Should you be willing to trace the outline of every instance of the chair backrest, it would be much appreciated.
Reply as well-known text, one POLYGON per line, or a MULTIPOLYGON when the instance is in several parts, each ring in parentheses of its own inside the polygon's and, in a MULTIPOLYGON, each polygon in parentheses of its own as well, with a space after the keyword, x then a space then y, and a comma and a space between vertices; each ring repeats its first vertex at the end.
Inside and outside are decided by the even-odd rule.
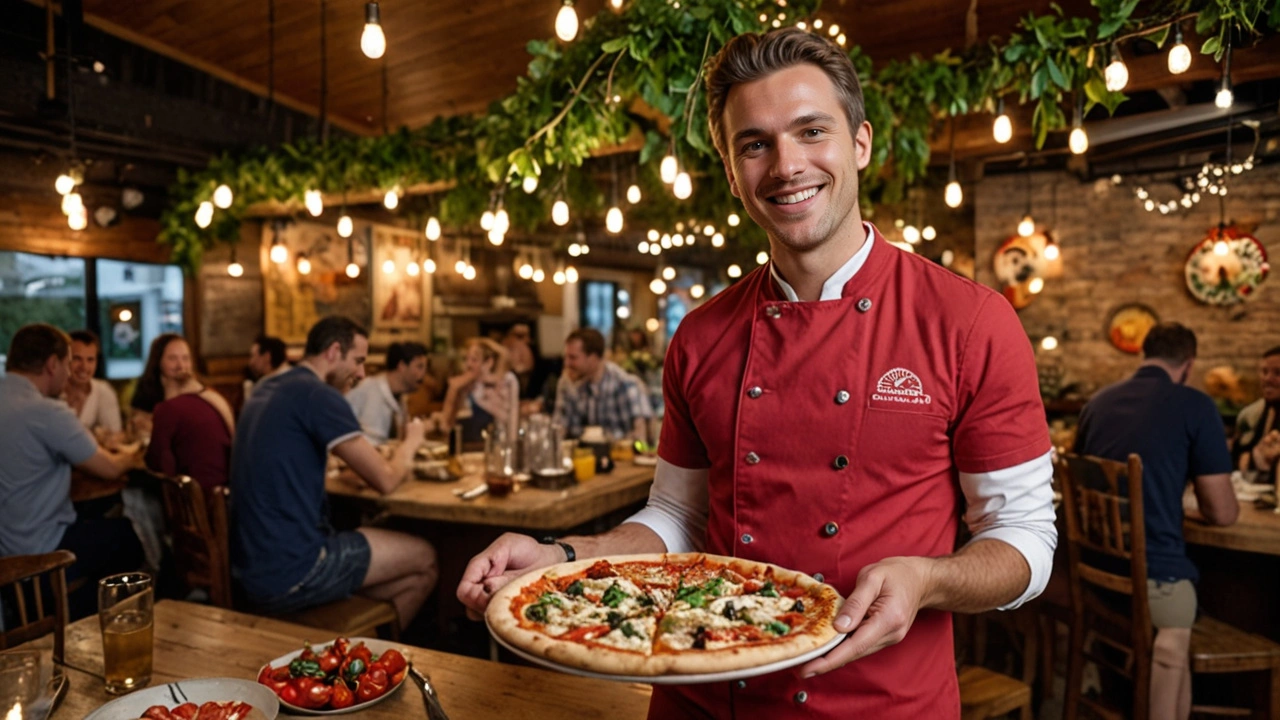
POLYGON ((1128 656, 1118 663, 1114 655, 1098 649, 1085 654, 1098 664, 1133 679, 1133 718, 1147 717, 1153 633, 1148 602, 1141 458, 1131 453, 1126 463, 1088 456, 1066 454, 1057 459, 1055 469, 1064 499, 1072 608, 1079 626, 1093 630, 1099 639, 1128 656), (1126 595, 1128 608, 1123 607, 1126 595))
POLYGON ((231 608, 232 602, 226 516, 225 487, 219 487, 207 494, 199 483, 186 476, 160 478, 166 518, 172 538, 178 574, 189 588, 206 588, 212 603, 220 607, 231 608))
POLYGON ((11 556, 0 558, 0 588, 15 605, 14 614, 15 626, 0 631, 0 651, 43 636, 50 632, 54 632, 54 660, 62 662, 64 647, 64 633, 68 618, 66 571, 76 560, 75 555, 67 550, 57 550, 48 554, 11 556), (52 595, 52 612, 48 610, 45 595, 47 589, 52 595))

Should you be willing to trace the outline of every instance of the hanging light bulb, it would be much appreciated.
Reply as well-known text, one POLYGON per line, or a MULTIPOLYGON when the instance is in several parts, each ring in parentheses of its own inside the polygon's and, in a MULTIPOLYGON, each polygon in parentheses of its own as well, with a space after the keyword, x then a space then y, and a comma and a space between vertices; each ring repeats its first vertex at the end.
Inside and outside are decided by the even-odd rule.
POLYGON ((354 229, 354 224, 352 218, 343 211, 345 213, 338 219, 336 229, 339 236, 343 238, 348 238, 352 236, 354 229))
POLYGON ((577 14, 573 6, 572 0, 565 0, 556 17, 555 22, 555 31, 558 38, 565 42, 571 42, 576 36, 578 32, 579 22, 577 14))
POLYGON ((567 249, 567 253, 572 257, 577 257, 581 255, 581 246, 576 242, 570 244, 567 249))
POLYGON ((83 207, 68 214, 68 225, 71 230, 76 231, 82 231, 87 227, 88 221, 87 211, 83 207))
POLYGON ((296 270, 301 275, 309 275, 312 269, 312 265, 308 257, 304 254, 298 256, 296 264, 296 270))
POLYGON ((567 225, 570 219, 568 204, 562 199, 555 201, 552 210, 552 219, 555 224, 559 226, 563 226, 567 225))
POLYGON ((406 266, 405 270, 406 274, 410 277, 416 277, 420 274, 421 270, 420 266, 415 262, 409 262, 406 266))
POLYGON ((510 220, 509 215, 505 209, 500 207, 494 215, 492 229, 504 234, 510 229, 510 220))
POLYGON ((244 268, 240 263, 233 260, 227 267, 227 272, 230 277, 237 278, 243 276, 244 272, 244 268))
POLYGON ((731 213, 727 218, 727 224, 732 227, 737 227, 740 223, 740 217, 735 213, 731 213))
POLYGON ((1183 35, 1180 22, 1175 25, 1175 38, 1174 44, 1170 49, 1168 56, 1168 68, 1171 74, 1181 74, 1185 72, 1189 69, 1192 62, 1192 55, 1190 50, 1183 40, 1183 35))
POLYGON ((674 247, 683 247, 685 243, 685 236, 679 233, 678 233, 671 236, 671 245, 674 247))
POLYGON ((233 201, 233 194, 231 188, 225 184, 220 184, 214 191, 212 199, 215 206, 221 209, 226 209, 230 207, 233 201))
POLYGON ((1213 244, 1213 251, 1216 256, 1225 256, 1229 254, 1230 250, 1229 244, 1225 240, 1219 239, 1213 244))
MULTIPOLYGON (((213 204, 208 201, 204 201, 199 205, 195 215, 195 222, 200 229, 208 228, 212 221, 214 210, 213 204)), ((75 192, 64 197, 64 212, 66 207, 66 199, 75 196, 78 200, 79 196, 75 192)))
POLYGON ((532 278, 534 271, 532 264, 525 260, 518 269, 518 275, 523 279, 528 279, 532 278))
POLYGON ((674 280, 677 274, 675 268, 671 266, 666 266, 662 271, 662 278, 667 281, 674 280))
POLYGON ((613 234, 617 234, 621 232, 623 228, 623 214, 619 207, 611 207, 608 211, 606 217, 606 227, 607 231, 613 234))
POLYGON ((545 271, 541 268, 535 268, 533 272, 532 278, 533 282, 537 283, 541 283, 545 280, 546 276, 545 271))
POLYGON ((691 179, 688 173, 682 171, 676 177, 673 186, 673 193, 676 198, 681 200, 688 199, 692 193, 691 179))
POLYGON ((953 208, 957 208, 962 204, 963 198, 963 192, 960 184, 957 180, 953 179, 947 183, 944 193, 944 200, 947 206, 953 208))
POLYGON ((463 272, 463 278, 469 281, 474 280, 477 276, 477 272, 474 266, 468 265, 463 272))
POLYGON ((651 243, 649 249, 650 254, 654 256, 658 255, 662 252, 663 248, 660 243, 651 243))
POLYGON ((565 274, 566 282, 572 284, 577 283, 579 279, 579 274, 575 267, 570 264, 565 270, 565 274))
POLYGON ((1035 222, 1030 214, 1025 214, 1017 226, 1017 232, 1020 237, 1028 237, 1035 233, 1035 222))
POLYGON ((428 219, 425 228, 424 233, 427 240, 434 242, 439 240, 441 236, 441 226, 437 218, 433 216, 428 219))
POLYGON ((1082 126, 1077 126, 1072 129, 1069 138, 1069 147, 1072 153, 1077 155, 1085 153, 1088 149, 1089 145, 1088 135, 1082 126))
POLYGON ((757 265, 763 265, 769 261, 769 254, 765 251, 761 251, 757 253, 756 258, 757 265))
POLYGON ((725 239, 722 233, 717 233, 712 236, 711 240, 712 246, 716 248, 720 248, 724 246, 725 239))
POLYGON ((919 242, 921 238, 921 234, 919 229, 913 225, 906 225, 902 230, 903 239, 908 243, 915 244, 919 242))
POLYGON ((380 23, 380 14, 377 2, 367 2, 365 8, 366 22, 361 36, 360 47, 365 56, 371 59, 378 59, 384 55, 386 48, 386 38, 380 23))
POLYGON ((382 266, 382 270, 386 275, 394 274, 396 267, 394 260, 388 259, 383 262, 382 266))
POLYGON ((1044 248, 1044 256, 1046 260, 1054 261, 1060 257, 1060 248, 1055 242, 1051 242, 1044 248))
POLYGON ((288 248, 282 243, 278 241, 272 244, 269 254, 270 260, 277 264, 283 264, 288 261, 288 248))
POLYGON ((349 262, 345 269, 345 273, 349 278, 354 279, 358 277, 360 273, 360 267, 354 262, 349 262))
POLYGON ((464 273, 467 266, 465 259, 459 258, 456 262, 454 268, 456 273, 460 275, 464 273))
POLYGON ((662 249, 669 249, 673 246, 673 242, 671 234, 663 234, 660 239, 660 245, 662 249))
MULTIPOLYGON (((70 192, 62 196, 61 205, 61 209, 64 214, 68 215, 85 209, 81 195, 77 192, 70 192)), ((211 221, 213 209, 210 205, 208 214, 211 221)), ((199 209, 196 214, 198 225, 201 213, 199 209)), ((209 203, 201 203, 201 209, 209 203)), ((209 223, 207 222, 200 227, 206 227, 209 223)))
POLYGON ((392 188, 386 192, 383 202, 386 209, 391 210, 395 210, 398 206, 400 197, 399 195, 398 188, 392 188))
POLYGON ((1012 138, 1013 131, 1011 119, 1005 111, 1003 98, 998 99, 997 116, 993 124, 993 135, 995 140, 999 143, 1003 144, 1009 142, 1012 138))
POLYGON ((712 225, 708 224, 703 229, 703 233, 706 237, 710 237, 714 235, 716 231, 712 225))
POLYGON ((490 231, 494 229, 495 225, 495 214, 490 210, 486 210, 482 215, 479 222, 482 229, 486 231, 490 231))
POLYGON ((661 295, 665 293, 667 289, 666 283, 660 278, 654 278, 649 285, 650 291, 657 295, 661 295))
POLYGON ((555 285, 564 285, 566 281, 566 274, 564 270, 557 269, 554 273, 552 278, 555 285))
POLYGON ((491 244, 495 246, 501 246, 505 240, 505 235, 495 227, 487 233, 487 237, 491 244))
POLYGON ((742 273, 742 269, 739 265, 735 263, 728 266, 727 271, 727 275, 731 278, 737 278, 741 277, 742 273))
POLYGON ((695 299, 701 299, 705 294, 705 287, 701 284, 693 284, 689 290, 690 296, 695 299))
POLYGON ((626 191, 626 198, 629 203, 634 205, 640 202, 642 198, 641 188, 636 184, 631 184, 626 191))
POLYGON ((317 189, 311 189, 304 192, 304 205, 311 216, 318 217, 323 213, 324 206, 322 193, 317 189))
POLYGON ((662 160, 660 166, 660 176, 662 181, 667 184, 671 184, 675 182, 678 174, 678 164, 677 160, 673 154, 668 154, 662 160))
POLYGON ((580 251, 581 255, 587 255, 590 251, 590 246, 584 242, 580 244, 580 251))
POLYGON ((522 190, 528 194, 531 194, 535 192, 538 186, 538 177, 530 175, 523 178, 522 183, 522 190))
POLYGON ((1215 106, 1221 109, 1228 109, 1233 105, 1234 97, 1229 77, 1224 74, 1218 91, 1215 97, 1215 106))
POLYGON ((649 252, 650 243, 646 240, 641 240, 637 247, 639 254, 648 254, 649 252))
POLYGON ((840 25, 833 23, 828 27, 828 32, 829 36, 834 38, 838 35, 840 31, 840 25))
POLYGON ((1129 71, 1122 59, 1117 45, 1113 43, 1110 50, 1110 62, 1104 70, 1104 77, 1106 89, 1112 92, 1121 92, 1129 81, 1129 71))
POLYGON ((1033 277, 1028 284, 1028 291, 1032 294, 1039 294, 1044 288, 1045 283, 1043 279, 1039 277, 1033 277))
POLYGON ((424 259, 422 265, 423 271, 429 274, 433 274, 437 271, 437 266, 435 262, 432 258, 429 257, 424 259))
POLYGON ((1055 350, 1059 345, 1057 338, 1053 336, 1047 336, 1041 340, 1041 348, 1047 351, 1055 350))
POLYGON ((69 174, 63 173, 58 176, 55 182, 55 189, 59 194, 64 196, 71 192, 76 186, 76 180, 69 174))
POLYGON ((933 241, 937 235, 936 229, 931 225, 926 225, 921 231, 921 237, 926 241, 933 241))

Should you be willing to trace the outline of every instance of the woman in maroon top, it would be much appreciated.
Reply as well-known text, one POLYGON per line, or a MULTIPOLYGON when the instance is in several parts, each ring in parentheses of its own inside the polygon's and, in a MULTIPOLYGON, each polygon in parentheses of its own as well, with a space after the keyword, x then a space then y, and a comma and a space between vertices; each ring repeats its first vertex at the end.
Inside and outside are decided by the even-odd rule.
POLYGON ((234 422, 229 405, 221 395, 199 383, 192 372, 190 348, 182 337, 166 333, 153 342, 140 387, 144 384, 159 386, 165 399, 154 406, 152 418, 152 434, 146 457, 148 468, 168 476, 189 475, 207 489, 227 483, 231 444, 234 433, 234 422))

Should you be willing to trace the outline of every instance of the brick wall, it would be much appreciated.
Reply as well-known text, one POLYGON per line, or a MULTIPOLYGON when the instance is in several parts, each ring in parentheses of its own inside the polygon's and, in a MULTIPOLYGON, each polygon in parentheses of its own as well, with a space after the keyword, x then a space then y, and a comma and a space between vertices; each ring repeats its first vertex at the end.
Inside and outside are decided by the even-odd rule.
MULTIPOLYGON (((1042 368, 1056 365, 1063 373, 1063 384, 1079 383, 1086 394, 1125 377, 1137 367, 1141 358, 1117 350, 1107 341, 1105 324, 1116 306, 1139 301, 1154 309, 1162 321, 1177 321, 1197 332, 1200 356, 1190 384, 1203 388, 1203 372, 1217 365, 1232 365, 1246 383, 1252 397, 1256 397, 1256 364, 1263 350, 1280 344, 1280 279, 1272 276, 1249 302, 1229 307, 1208 306, 1195 300, 1186 289, 1183 267, 1188 252, 1218 220, 1218 202, 1207 199, 1188 211, 1163 215, 1144 211, 1133 197, 1133 186, 1146 178, 1130 175, 1120 187, 1107 180, 1084 184, 1070 174, 1045 172, 1031 174, 1033 214, 1042 228, 1050 229, 1061 245, 1063 276, 1046 282, 1045 289, 1019 316, 1032 339, 1052 334, 1061 340, 1057 351, 1035 350, 1042 368), (1052 217, 1056 186, 1056 223, 1052 217)), ((1014 227, 1025 210, 1027 174, 988 177, 973 188, 977 281, 995 287, 992 257, 1000 244, 1014 233, 1014 227)), ((1244 226, 1257 224, 1255 235, 1266 248, 1273 264, 1280 258, 1280 164, 1263 164, 1231 181, 1226 217, 1244 226)))

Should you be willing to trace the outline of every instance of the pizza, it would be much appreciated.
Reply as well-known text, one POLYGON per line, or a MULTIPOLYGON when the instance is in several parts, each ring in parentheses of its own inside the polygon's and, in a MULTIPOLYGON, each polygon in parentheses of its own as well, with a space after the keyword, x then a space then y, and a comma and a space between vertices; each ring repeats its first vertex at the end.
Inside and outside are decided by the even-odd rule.
POLYGON ((485 615, 492 632, 513 647, 562 665, 608 674, 643 676, 702 674, 751 668, 793 658, 829 643, 837 634, 832 624, 842 600, 836 590, 806 575, 767 564, 701 553, 622 556, 566 563, 528 573, 501 588, 492 598, 485 615))
POLYGON ((162 705, 151 706, 143 714, 140 720, 245 720, 254 710, 253 706, 243 702, 230 701, 226 702, 216 702, 210 701, 199 705, 189 702, 170 709, 162 705))

